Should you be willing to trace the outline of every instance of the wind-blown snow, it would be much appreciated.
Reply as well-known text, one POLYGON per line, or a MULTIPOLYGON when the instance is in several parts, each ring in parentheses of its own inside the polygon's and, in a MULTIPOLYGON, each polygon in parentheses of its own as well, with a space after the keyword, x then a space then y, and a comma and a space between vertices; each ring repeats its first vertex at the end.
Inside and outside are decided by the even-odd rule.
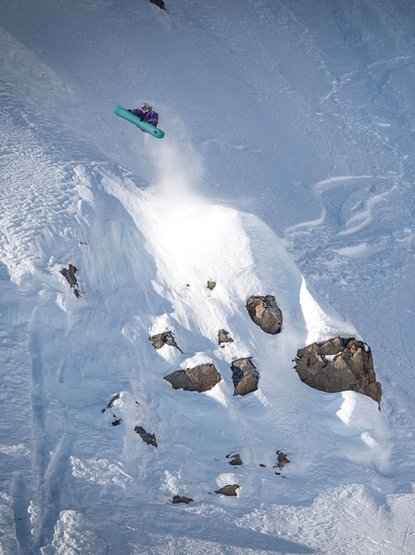
POLYGON ((414 553, 413 342, 413 164, 414 8, 410 2, 271 2, 229 3, 167 2, 167 14, 149 2, 116 4, 109 1, 32 3, 21 0, 4 5, 0 30, 1 151, 0 228, 0 345, 2 378, 0 440, 0 545, 3 553, 263 554, 268 553, 414 553), (352 392, 326 394, 305 386, 292 368, 297 348, 338 334, 358 336, 372 346, 377 376, 383 386, 382 411, 372 399, 352 392), (129 106, 143 98, 158 108, 165 139, 156 141, 110 113, 113 101, 129 106), (284 314, 283 333, 267 336, 250 320, 244 303, 253 294, 274 294, 284 314), (163 376, 205 362, 213 362, 223 378, 206 394, 173 389, 163 376), (260 374, 259 390, 245 397, 233 396, 231 361, 250 356, 260 374), (171 330, 181 350, 167 346, 155 351, 148 336, 171 330), (60 271, 74 263, 82 297, 76 298, 60 271), (237 497, 221 497, 213 491, 227 484, 239 484, 237 497), (134 429, 138 425, 156 436, 158 447, 144 443, 134 429), (218 329, 228 329, 235 342, 218 346, 218 329), (275 466, 279 449, 291 460, 280 472, 275 466), (194 498, 190 505, 172 505, 174 494, 194 498), (230 467, 227 455, 239 453, 244 465, 230 467), (213 290, 207 288, 208 279, 218 283, 213 290))

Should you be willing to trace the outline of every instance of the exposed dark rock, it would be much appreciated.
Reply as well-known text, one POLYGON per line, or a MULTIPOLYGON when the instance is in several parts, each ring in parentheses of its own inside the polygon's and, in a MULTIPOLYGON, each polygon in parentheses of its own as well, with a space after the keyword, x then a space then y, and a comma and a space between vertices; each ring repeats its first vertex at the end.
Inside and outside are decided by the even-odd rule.
POLYGON ((173 496, 172 501, 173 504, 184 503, 188 504, 189 503, 194 501, 193 499, 185 496, 174 495, 176 496, 173 496))
POLYGON ((220 344, 225 343, 234 342, 233 338, 229 335, 229 331, 228 333, 225 329, 220 329, 218 333, 218 343, 220 344))
POLYGON ((257 390, 258 386, 259 374, 256 368, 251 361, 251 357, 237 359, 232 362, 231 369, 233 373, 232 377, 234 385, 234 395, 245 395, 257 390))
POLYGON ((176 348, 181 352, 183 352, 178 346, 171 331, 167 331, 150 337, 149 338, 155 348, 159 349, 166 345, 172 346, 176 348))
POLYGON ((326 341, 309 345, 297 352, 295 368, 301 380, 312 388, 327 392, 338 392, 350 390, 369 396, 380 404, 382 391, 380 383, 376 381, 376 375, 374 370, 372 354, 368 345, 354 338, 342 338, 337 336, 326 341))
POLYGON ((234 465, 235 466, 244 464, 239 454, 229 454, 225 457, 230 459, 232 460, 228 461, 230 465, 234 465))
POLYGON ((120 398, 120 393, 117 393, 111 398, 106 407, 106 409, 107 409, 111 408, 113 404, 116 400, 120 398))
MULTIPOLYGON (((277 457, 277 464, 273 466, 275 467, 273 468, 277 468, 281 471, 287 463, 288 464, 290 461, 287 456, 283 451, 279 450, 276 451, 277 457)), ((280 474, 280 472, 276 472, 276 474, 280 474)))
POLYGON ((120 393, 116 393, 118 394, 113 395, 107 404, 106 407, 101 410, 102 413, 105 413, 106 410, 111 408, 113 404, 116 400, 120 398, 120 393))
POLYGON ((75 275, 77 271, 77 269, 74 265, 70 264, 69 265, 68 269, 64 268, 60 270, 60 272, 65 278, 73 290, 76 297, 79 298, 81 295, 78 284, 77 279, 75 275))
POLYGON ((150 2, 158 7, 163 10, 166 11, 165 3, 164 0, 150 0, 150 2))
POLYGON ((226 485, 221 488, 217 490, 215 490, 215 493, 220 494, 226 496, 237 496, 237 491, 240 487, 240 486, 236 484, 232 484, 230 485, 226 485))
POLYGON ((262 463, 260 463, 259 466, 263 468, 266 468, 266 464, 262 463))
POLYGON ((207 364, 202 364, 190 369, 176 371, 164 377, 171 384, 174 389, 182 389, 190 391, 194 391, 203 392, 212 389, 221 379, 221 375, 217 370, 213 363, 205 363, 207 364))
POLYGON ((216 282, 212 280, 208 280, 207 284, 207 288, 211 290, 213 290, 216 286, 216 282))
POLYGON ((280 333, 282 328, 283 316, 281 311, 277 304, 274 296, 270 295, 264 296, 251 296, 248 300, 246 306, 252 320, 265 332, 274 335, 280 333))
POLYGON ((112 426, 115 426, 113 427, 120 425, 122 421, 122 419, 120 418, 115 417, 115 419, 111 422, 112 426))
POLYGON ((159 447, 158 446, 155 435, 147 432, 140 426, 135 426, 134 431, 138 434, 140 435, 144 442, 155 447, 159 447))

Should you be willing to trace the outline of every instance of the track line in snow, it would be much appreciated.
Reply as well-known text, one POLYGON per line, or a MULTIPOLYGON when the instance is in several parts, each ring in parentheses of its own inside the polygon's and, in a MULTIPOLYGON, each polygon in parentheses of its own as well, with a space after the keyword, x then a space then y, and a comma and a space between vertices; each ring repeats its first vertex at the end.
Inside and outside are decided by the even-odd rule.
POLYGON ((28 346, 31 358, 32 372, 32 386, 31 393, 33 434, 32 443, 33 489, 35 492, 35 502, 39 511, 34 528, 34 543, 36 550, 44 543, 42 524, 43 515, 46 508, 46 504, 44 484, 44 477, 47 466, 47 450, 45 422, 45 394, 43 383, 42 342, 40 328, 40 317, 39 312, 40 308, 37 305, 33 310, 30 318, 29 329, 29 342, 28 346))
POLYGON ((25 477, 20 472, 16 472, 13 477, 12 488, 12 506, 16 532, 16 537, 21 555, 32 555, 34 547, 29 516, 29 495, 25 477))
POLYGON ((409 552, 405 550, 406 543, 409 536, 409 533, 412 527, 413 523, 415 519, 415 510, 414 510, 408 522, 408 524, 405 530, 402 544, 401 551, 402 555, 409 552))

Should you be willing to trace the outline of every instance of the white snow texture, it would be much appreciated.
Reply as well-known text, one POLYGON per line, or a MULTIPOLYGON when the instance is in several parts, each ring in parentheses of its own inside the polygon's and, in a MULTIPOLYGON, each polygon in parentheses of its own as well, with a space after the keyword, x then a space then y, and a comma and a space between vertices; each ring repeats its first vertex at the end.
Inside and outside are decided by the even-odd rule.
POLYGON ((0 554, 141 554, 415 554, 414 276, 415 4, 410 0, 280 0, 224 1, 166 0, 166 12, 147 0, 3 1, 0 23, 0 370, 1 374, 0 475, 0 554), (338 335, 363 339, 372 349, 377 377, 383 388, 381 411, 371 398, 352 392, 324 393, 302 384, 292 365, 298 348, 338 335), (174 390, 163 376, 205 362, 214 362, 222 380, 208 393, 174 390), (281 334, 266 334, 250 320, 245 304, 250 295, 274 295, 285 317, 281 334), (158 141, 110 112, 113 102, 131 108, 143 100, 153 103, 166 136, 158 141), (234 396, 231 362, 250 356, 260 375, 258 391, 245 396, 234 396), (156 351, 148 337, 171 330, 180 349, 167 345, 156 351), (60 271, 71 263, 77 268, 79 299, 60 271), (214 491, 228 484, 239 484, 236 497, 219 496, 214 491), (156 437, 157 446, 145 443, 135 429, 137 425, 156 437), (227 329, 234 341, 218 346, 218 330, 227 329), (291 461, 280 470, 275 467, 280 449, 291 461), (175 495, 193 498, 190 504, 172 504, 175 495), (229 466, 230 455, 239 453, 243 465, 229 466))

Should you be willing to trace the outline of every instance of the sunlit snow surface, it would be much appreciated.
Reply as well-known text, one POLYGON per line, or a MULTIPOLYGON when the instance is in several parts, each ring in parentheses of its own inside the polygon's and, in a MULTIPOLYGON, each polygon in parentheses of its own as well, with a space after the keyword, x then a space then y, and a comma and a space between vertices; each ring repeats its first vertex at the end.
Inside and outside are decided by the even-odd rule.
POLYGON ((21 0, 4 4, 0 30, 0 134, 0 344, 1 348, 0 545, 2 553, 91 554, 411 553, 415 552, 413 412, 414 246, 414 123, 415 9, 411 2, 248 2, 167 2, 167 14, 148 2, 42 2, 40 6, 21 0), (297 348, 336 335, 357 335, 372 347, 377 375, 383 386, 382 411, 372 399, 350 392, 326 394, 304 386, 292 367, 297 348), (129 106, 143 98, 154 102, 167 138, 157 142, 114 116, 109 108, 114 101, 129 106), (251 294, 274 294, 285 316, 282 334, 267 336, 250 321, 244 304, 251 294), (164 375, 205 362, 214 362, 223 379, 207 394, 172 389, 164 375), (234 397, 230 363, 239 357, 251 357, 260 374, 259 390, 245 397, 234 397), (148 336, 171 329, 181 350, 166 346, 156 352, 148 336), (82 296, 77 300, 59 270, 74 263, 82 296), (138 424, 156 436, 158 448, 145 444, 134 430, 138 424), (238 497, 225 498, 213 491, 227 484, 239 484, 238 497), (287 452, 290 463, 276 475, 276 450, 287 452), (224 327, 235 341, 220 348, 216 336, 224 327), (194 498, 190 505, 172 505, 174 494, 194 498), (227 455, 239 452, 244 464, 230 467, 227 455), (218 283, 212 291, 207 288, 208 279, 218 283))

